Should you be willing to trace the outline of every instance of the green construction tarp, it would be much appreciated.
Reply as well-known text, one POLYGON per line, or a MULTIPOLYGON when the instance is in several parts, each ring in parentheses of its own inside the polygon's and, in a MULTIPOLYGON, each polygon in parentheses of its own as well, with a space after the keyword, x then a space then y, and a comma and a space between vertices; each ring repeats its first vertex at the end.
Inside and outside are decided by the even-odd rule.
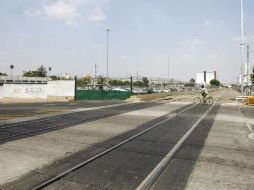
POLYGON ((95 90, 76 90, 76 100, 112 100, 116 99, 121 100, 125 100, 129 98, 132 94, 130 91, 123 92, 121 91, 113 91, 95 90))

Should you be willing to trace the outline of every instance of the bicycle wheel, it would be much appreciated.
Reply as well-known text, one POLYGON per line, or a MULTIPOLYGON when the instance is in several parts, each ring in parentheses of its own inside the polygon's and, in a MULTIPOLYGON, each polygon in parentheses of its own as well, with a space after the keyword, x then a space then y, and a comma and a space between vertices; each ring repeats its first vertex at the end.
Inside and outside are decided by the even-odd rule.
POLYGON ((198 105, 199 104, 201 103, 201 99, 199 97, 195 97, 193 100, 194 103, 198 105))
POLYGON ((206 101, 208 103, 206 104, 212 105, 213 103, 213 98, 212 97, 208 97, 206 101))

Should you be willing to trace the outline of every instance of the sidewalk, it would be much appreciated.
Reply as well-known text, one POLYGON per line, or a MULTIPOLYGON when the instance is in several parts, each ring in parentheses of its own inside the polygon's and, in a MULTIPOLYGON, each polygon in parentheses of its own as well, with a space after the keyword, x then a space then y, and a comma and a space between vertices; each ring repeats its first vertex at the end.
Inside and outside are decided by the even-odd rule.
POLYGON ((254 106, 249 106, 243 105, 245 106, 241 105, 243 106, 239 106, 239 108, 245 119, 246 126, 248 127, 249 131, 248 137, 253 140, 254 140, 254 106))
MULTIPOLYGON (((215 190, 234 189, 243 189, 250 190, 254 189, 254 140, 247 138, 250 132, 241 113, 239 111, 237 106, 228 104, 224 105, 222 104, 215 118, 214 122, 206 139, 202 150, 199 155, 186 185, 186 189, 198 190, 199 189, 215 190)), ((246 109, 245 112, 248 117, 251 117, 251 112, 246 109)))

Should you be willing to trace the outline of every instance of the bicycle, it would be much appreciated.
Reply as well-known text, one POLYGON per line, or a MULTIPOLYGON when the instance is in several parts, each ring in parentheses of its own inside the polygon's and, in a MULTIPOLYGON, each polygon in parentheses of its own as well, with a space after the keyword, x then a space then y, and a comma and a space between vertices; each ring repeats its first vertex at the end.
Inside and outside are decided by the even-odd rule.
POLYGON ((205 97, 203 102, 203 98, 199 96, 197 97, 196 97, 193 99, 193 103, 197 105, 201 104, 201 103, 205 104, 212 105, 214 101, 213 102, 213 97, 211 96, 207 96, 206 99, 205 97))

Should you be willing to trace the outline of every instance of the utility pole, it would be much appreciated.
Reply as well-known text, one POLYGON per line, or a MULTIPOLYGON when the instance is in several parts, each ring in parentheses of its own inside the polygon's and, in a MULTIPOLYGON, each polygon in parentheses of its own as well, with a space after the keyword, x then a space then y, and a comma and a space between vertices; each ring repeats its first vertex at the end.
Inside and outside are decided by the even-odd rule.
POLYGON ((131 76, 130 79, 131 80, 130 83, 130 88, 132 94, 133 91, 133 76, 131 76))
POLYGON ((169 90, 169 70, 170 58, 168 56, 168 82, 167 80, 168 86, 167 84, 169 90))
POLYGON ((95 64, 95 69, 94 76, 95 80, 97 76, 97 68, 100 67, 95 64))
POLYGON ((248 96, 250 92, 249 79, 249 44, 247 44, 247 91, 248 95, 247 93, 248 96))
POLYGON ((76 102, 77 98, 77 76, 75 74, 75 83, 74 87, 75 85, 74 90, 74 99, 76 102))
POLYGON ((244 93, 243 90, 244 92, 244 64, 243 66, 244 58, 244 22, 243 18, 244 20, 243 16, 244 18, 243 9, 243 0, 241 0, 241 45, 240 43, 241 47, 241 95, 245 94, 244 93))
POLYGON ((138 89, 138 71, 137 73, 137 91, 138 89))
POLYGON ((94 74, 94 87, 96 83, 97 71, 98 66, 95 64, 95 68, 93 69, 95 69, 94 74))
POLYGON ((108 41, 109 37, 109 33, 110 29, 108 29, 110 28, 106 29, 107 35, 107 80, 109 79, 109 75, 108 71, 109 72, 108 64, 109 58, 109 54, 108 56, 109 52, 109 39, 108 41))

